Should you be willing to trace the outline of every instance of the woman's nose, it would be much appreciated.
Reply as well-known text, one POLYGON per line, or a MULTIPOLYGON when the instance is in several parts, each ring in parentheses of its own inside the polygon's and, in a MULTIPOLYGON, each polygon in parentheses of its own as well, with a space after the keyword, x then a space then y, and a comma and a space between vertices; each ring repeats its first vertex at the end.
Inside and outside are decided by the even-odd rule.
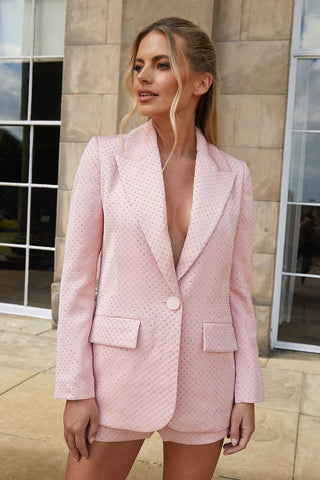
POLYGON ((142 83, 151 83, 152 79, 152 73, 149 68, 143 67, 141 71, 138 73, 137 77, 141 84, 142 83))

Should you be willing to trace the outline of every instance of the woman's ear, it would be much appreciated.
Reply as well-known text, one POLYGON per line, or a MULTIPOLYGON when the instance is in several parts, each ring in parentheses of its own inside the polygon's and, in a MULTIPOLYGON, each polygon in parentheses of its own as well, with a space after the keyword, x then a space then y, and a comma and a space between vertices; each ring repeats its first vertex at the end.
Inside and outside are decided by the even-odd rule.
POLYGON ((208 73, 204 73, 199 75, 195 83, 194 94, 198 96, 205 94, 209 89, 213 81, 212 75, 208 73))

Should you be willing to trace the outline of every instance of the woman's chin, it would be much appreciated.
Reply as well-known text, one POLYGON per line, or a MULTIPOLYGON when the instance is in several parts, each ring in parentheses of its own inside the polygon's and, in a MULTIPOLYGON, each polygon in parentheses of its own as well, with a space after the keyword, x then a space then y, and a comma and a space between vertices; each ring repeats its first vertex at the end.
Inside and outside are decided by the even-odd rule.
POLYGON ((145 116, 153 116, 154 112, 155 114, 154 109, 142 104, 143 105, 138 105, 138 111, 140 115, 145 116))

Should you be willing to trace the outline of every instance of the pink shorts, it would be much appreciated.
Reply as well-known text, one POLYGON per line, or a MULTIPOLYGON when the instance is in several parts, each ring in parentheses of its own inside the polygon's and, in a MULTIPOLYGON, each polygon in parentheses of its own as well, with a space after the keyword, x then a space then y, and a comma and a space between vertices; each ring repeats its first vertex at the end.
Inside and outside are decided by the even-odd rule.
MULTIPOLYGON (((229 433, 228 429, 217 432, 184 432, 175 430, 168 426, 164 427, 158 431, 163 441, 169 441, 184 444, 195 445, 206 444, 218 441, 224 438, 229 433)), ((151 437, 154 432, 142 432, 120 429, 116 429, 100 425, 95 439, 96 441, 109 442, 125 441, 130 440, 145 439, 151 437)))

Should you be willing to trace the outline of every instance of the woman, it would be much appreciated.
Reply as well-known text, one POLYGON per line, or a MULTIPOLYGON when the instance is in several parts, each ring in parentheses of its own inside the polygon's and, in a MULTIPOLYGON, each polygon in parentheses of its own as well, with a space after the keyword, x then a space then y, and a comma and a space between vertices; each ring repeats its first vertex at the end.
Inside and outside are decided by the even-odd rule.
POLYGON ((126 76, 127 89, 134 95, 135 107, 122 124, 138 109, 149 121, 125 135, 92 137, 82 156, 75 180, 71 202, 61 285, 58 337, 57 375, 55 397, 67 399, 64 416, 65 439, 70 450, 66 479, 125 479, 145 439, 157 430, 163 439, 164 457, 164 479, 191 478, 195 480, 212 479, 225 436, 232 440, 224 445, 224 455, 232 454, 245 448, 254 430, 254 403, 263 400, 261 375, 257 350, 255 320, 250 295, 251 286, 252 212, 253 206, 250 174, 246 164, 217 148, 217 107, 219 88, 214 46, 206 34, 191 22, 177 18, 165 18, 144 29, 136 38, 126 76), (98 258, 101 251, 101 262, 96 303, 95 292, 98 258))

